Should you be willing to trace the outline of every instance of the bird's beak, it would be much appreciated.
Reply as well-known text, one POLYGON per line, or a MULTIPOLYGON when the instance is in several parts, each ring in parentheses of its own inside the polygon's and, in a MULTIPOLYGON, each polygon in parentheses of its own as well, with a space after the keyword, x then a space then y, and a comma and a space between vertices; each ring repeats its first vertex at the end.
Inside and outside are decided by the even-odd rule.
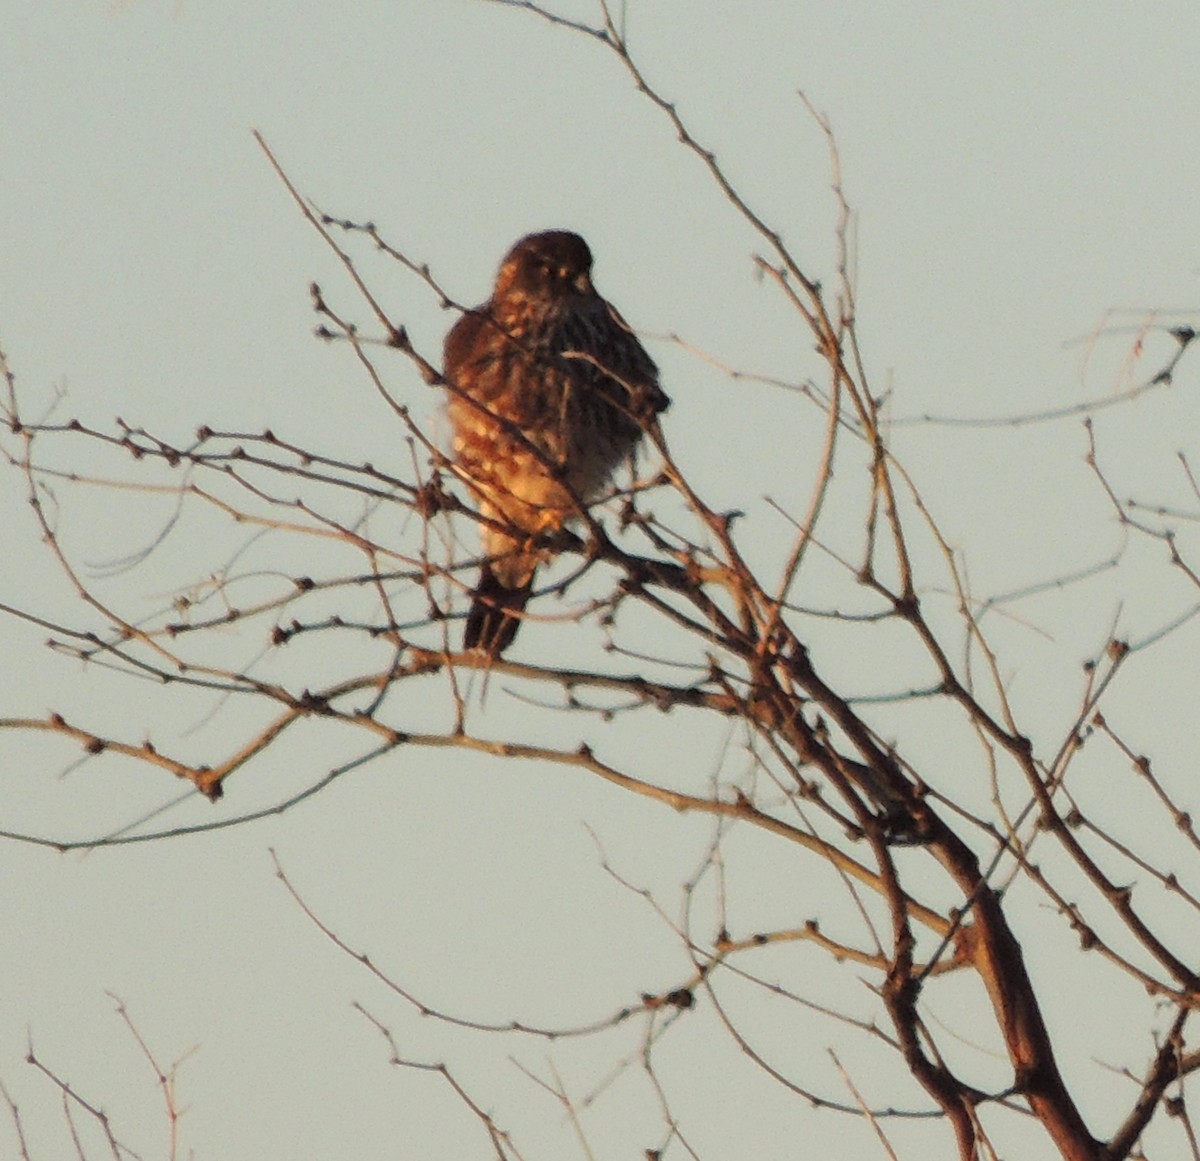
POLYGON ((578 292, 584 295, 589 295, 594 293, 594 287, 589 274, 585 272, 578 275, 574 282, 574 285, 578 292))

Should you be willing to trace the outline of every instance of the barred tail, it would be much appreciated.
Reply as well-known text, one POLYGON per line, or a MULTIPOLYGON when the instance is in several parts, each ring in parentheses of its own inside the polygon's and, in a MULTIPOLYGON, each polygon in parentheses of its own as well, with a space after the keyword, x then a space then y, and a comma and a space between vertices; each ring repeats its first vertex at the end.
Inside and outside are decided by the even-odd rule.
POLYGON ((524 583, 513 587, 504 584, 486 561, 481 567, 479 580, 474 590, 472 604, 467 616, 463 641, 464 649, 478 649, 495 659, 512 644, 521 623, 521 616, 532 590, 532 573, 524 583))

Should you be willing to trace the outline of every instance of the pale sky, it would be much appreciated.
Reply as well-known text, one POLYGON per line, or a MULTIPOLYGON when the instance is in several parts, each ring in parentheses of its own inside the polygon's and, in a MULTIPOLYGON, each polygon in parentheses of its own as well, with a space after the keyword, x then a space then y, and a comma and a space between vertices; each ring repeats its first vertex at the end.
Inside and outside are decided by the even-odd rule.
MULTIPOLYGON (((810 339, 751 260, 763 247, 611 56, 577 35, 483 0, 378 0, 334 8, 305 0, 90 0, 70 6, 8 0, 0 46, 0 338, 30 417, 57 410, 102 426, 118 416, 182 442, 200 425, 275 433, 348 460, 407 468, 405 438, 348 351, 314 339, 309 282, 370 330, 368 311, 253 142, 260 130, 299 189, 330 214, 371 221, 463 303, 484 300, 501 254, 523 232, 568 226, 589 238, 598 286, 644 334, 674 401, 665 426, 675 454, 715 505, 746 509, 748 551, 768 561, 784 526, 763 499, 803 509, 823 434, 819 414, 788 391, 735 380, 666 339, 672 333, 739 370, 795 382, 820 372, 810 339)), ((679 943, 645 903, 606 875, 602 858, 678 916, 680 887, 702 859, 712 828, 558 768, 403 750, 275 819, 188 839, 77 854, 0 840, 0 1078, 18 1101, 33 1159, 70 1155, 55 1090, 22 1061, 28 1046, 110 1117, 119 1136, 147 1158, 168 1156, 159 1090, 107 993, 118 994, 162 1063, 195 1049, 180 1072, 182 1156, 214 1159, 488 1158, 485 1134, 435 1077, 389 1068, 387 1044, 350 1004, 358 1001, 390 1026, 413 1059, 444 1060, 532 1159, 585 1157, 562 1110, 508 1058, 584 1098, 639 1041, 633 1028, 587 1043, 492 1038, 423 1020, 311 927, 274 876, 272 847, 307 901, 340 935, 429 1003, 469 1019, 566 1027, 599 1019, 687 975, 679 943)), ((1131 385, 1171 346, 1158 337, 1132 371, 1123 362, 1149 315, 1195 326, 1200 299, 1199 5, 1181 0, 1151 6, 692 0, 627 0, 628 41, 645 71, 817 280, 833 285, 836 213, 826 142, 798 93, 831 119, 854 223, 860 335, 875 391, 891 388, 896 445, 984 596, 1101 562, 1124 543, 1092 474, 1079 419, 1023 428, 903 424, 914 416, 996 417, 1068 406, 1131 385)), ((1115 623, 1132 639, 1156 631, 1197 599, 1143 544, 1114 575, 996 625, 1013 694, 1050 740, 1078 701, 1080 665, 1115 623)), ((698 1011, 663 1046, 684 1123, 703 1157, 877 1156, 870 1129, 771 1089, 737 1058, 709 1068, 706 1046, 722 1040, 711 1011, 698 1011)), ((89 762, 40 736, 0 734, 1 830, 68 839, 104 834, 178 797, 182 788, 162 772, 89 762)), ((0 718, 72 711, 135 737, 162 719, 218 744, 225 719, 214 702, 162 702, 48 654, 43 629, 0 619, 0 718)), ((478 730, 602 748, 650 776, 700 792, 747 762, 720 729, 671 716, 631 739, 598 719, 552 718, 516 704, 503 687, 490 688, 478 730)), ((1099 414, 1096 433, 1121 490, 1187 503, 1175 455, 1196 428, 1194 361, 1171 388, 1099 414)), ((840 1026, 759 1003, 743 1016, 769 1055, 831 1100, 847 1096, 825 1050, 831 1044, 871 1099, 928 1107, 915 1087, 869 1091, 873 1056, 840 1026)), ((170 514, 170 501, 58 487, 62 533, 92 577, 145 548, 170 514)), ((84 619, 40 541, 19 473, 1 472, 0 601, 52 618, 84 619)), ((223 803, 188 802, 163 818, 179 824, 235 815, 284 799, 358 752, 317 732, 229 784, 223 803)), ((1127 713, 1168 760, 1185 752, 1191 695, 1161 672, 1195 665, 1197 627, 1186 628, 1128 678, 1127 713)), ((825 905, 792 851, 750 848, 739 885, 739 930, 803 922, 825 905)), ((634 1068, 598 1097, 584 1121, 596 1157, 629 1157, 657 1143, 662 1123, 634 1068)), ((361 245, 357 251, 372 289, 435 362, 451 318, 419 280, 361 245)), ((1055 1031, 1099 1130, 1113 1090, 1073 1027, 1109 1020, 1063 984, 1051 946, 1038 966, 1060 1009, 1055 1031)), ((171 601, 181 560, 203 578, 241 542, 191 537, 108 583, 145 614, 171 601)), ((846 979, 808 947, 754 965, 772 978, 830 999, 846 979)), ((916 684, 901 655, 841 658, 831 646, 828 667, 863 694, 916 684)), ((437 430, 439 401, 399 355, 383 356, 392 390, 437 430)), ((407 728, 445 729, 444 700, 424 690, 407 728)), ((893 1125, 909 1157, 947 1130, 893 1125)), ((1115 1026, 1106 1061, 1140 1068, 1115 1026)), ((594 22, 592 0, 556 0, 556 12, 594 22)), ((13 1129, 0 1107, 0 1157, 16 1156, 13 1129)), ((948 781, 957 741, 939 741, 948 781)), ((262 641, 228 638, 250 660, 262 641)))

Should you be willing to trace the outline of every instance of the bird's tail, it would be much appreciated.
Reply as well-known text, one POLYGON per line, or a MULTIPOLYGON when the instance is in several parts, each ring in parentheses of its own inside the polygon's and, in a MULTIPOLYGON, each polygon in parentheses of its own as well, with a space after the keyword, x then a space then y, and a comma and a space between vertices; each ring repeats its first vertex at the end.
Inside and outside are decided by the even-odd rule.
POLYGON ((472 603, 466 619, 463 642, 464 649, 479 649, 495 659, 512 644, 521 623, 521 615, 530 597, 533 577, 532 570, 528 570, 528 579, 514 586, 503 582, 486 560, 481 567, 480 577, 472 595, 472 603))

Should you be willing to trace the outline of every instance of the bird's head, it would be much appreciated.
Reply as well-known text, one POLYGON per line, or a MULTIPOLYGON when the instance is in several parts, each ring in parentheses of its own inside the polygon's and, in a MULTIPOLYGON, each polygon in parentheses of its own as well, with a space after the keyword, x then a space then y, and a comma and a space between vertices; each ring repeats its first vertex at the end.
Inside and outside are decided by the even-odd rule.
POLYGON ((577 296, 593 296, 595 291, 591 281, 592 253, 583 238, 572 232, 556 230, 527 235, 513 246, 501 264, 496 281, 495 293, 497 298, 559 298, 577 296))

